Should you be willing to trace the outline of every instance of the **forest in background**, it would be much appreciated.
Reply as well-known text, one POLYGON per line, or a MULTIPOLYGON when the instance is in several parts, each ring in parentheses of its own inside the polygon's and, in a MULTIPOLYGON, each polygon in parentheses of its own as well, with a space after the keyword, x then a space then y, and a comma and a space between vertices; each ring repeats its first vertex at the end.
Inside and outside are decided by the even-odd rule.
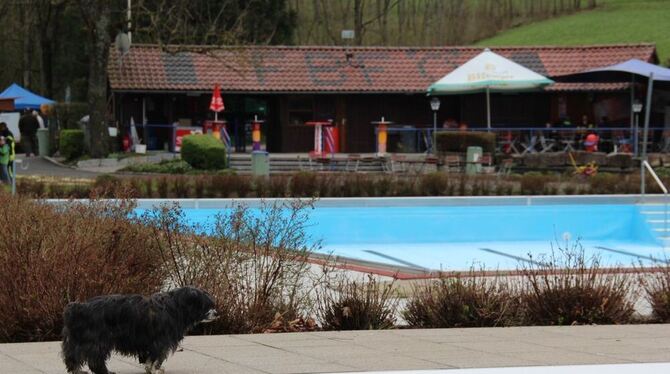
POLYGON ((594 8, 599 4, 594 0, 430 0, 289 0, 289 7, 297 16, 294 44, 311 45, 338 45, 347 43, 357 45, 433 46, 441 45, 467 45, 482 39, 490 37, 503 30, 521 25, 575 12, 581 10, 594 8), (340 32, 345 29, 353 30, 356 34, 353 40, 342 40, 340 32))
MULTIPOLYGON (((213 43, 234 44, 357 45, 413 45, 417 46, 466 45, 491 36, 508 28, 597 6, 595 0, 377 0, 252 0, 264 14, 260 14, 258 9, 233 8, 225 5, 228 1, 211 2, 175 0, 174 4, 187 2, 192 6, 209 3, 200 13, 208 12, 206 17, 187 8, 193 23, 213 24, 213 18, 220 9, 228 18, 228 29, 246 26, 250 29, 260 29, 260 35, 239 38, 237 34, 225 33, 226 38, 208 38, 204 27, 191 27, 189 37, 177 38, 158 34, 172 27, 154 22, 142 22, 142 18, 162 16, 143 2, 135 0, 133 5, 134 41, 155 44, 162 36, 163 42, 198 44, 213 43), (343 41, 340 34, 343 29, 355 30, 355 39, 343 41), (259 21, 244 24, 236 21, 245 17, 259 21), (221 8, 212 9, 212 3, 221 3, 221 8), (280 28, 274 26, 279 20, 280 28), (191 35, 200 31, 200 36, 191 35)), ((86 101, 89 58, 85 21, 82 17, 79 0, 0 0, 0 67, 0 87, 5 87, 14 82, 21 84, 32 90, 60 101, 65 100, 67 91, 72 101, 86 101)), ((122 21, 125 16, 125 1, 118 1, 113 16, 122 21)), ((116 28, 120 31, 125 25, 117 20, 116 28)))

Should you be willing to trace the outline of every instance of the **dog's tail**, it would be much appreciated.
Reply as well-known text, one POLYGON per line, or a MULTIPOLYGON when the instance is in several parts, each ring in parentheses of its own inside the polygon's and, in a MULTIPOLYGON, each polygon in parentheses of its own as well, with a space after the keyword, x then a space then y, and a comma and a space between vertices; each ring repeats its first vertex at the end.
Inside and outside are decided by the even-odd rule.
POLYGON ((83 358, 84 354, 80 350, 79 337, 73 335, 73 332, 83 331, 81 325, 85 324, 86 322, 85 306, 78 303, 69 303, 65 308, 63 315, 64 323, 62 334, 62 357, 69 373, 75 373, 83 364, 83 358))

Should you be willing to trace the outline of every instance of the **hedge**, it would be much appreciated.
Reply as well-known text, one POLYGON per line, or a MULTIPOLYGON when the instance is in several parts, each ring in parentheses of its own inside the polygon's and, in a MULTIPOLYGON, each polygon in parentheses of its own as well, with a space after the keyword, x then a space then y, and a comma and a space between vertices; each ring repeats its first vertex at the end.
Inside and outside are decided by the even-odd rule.
POLYGON ((84 151, 84 132, 81 130, 65 129, 60 132, 60 144, 59 148, 62 156, 69 160, 71 160, 83 155, 84 151))
POLYGON ((183 138, 181 154, 183 160, 196 169, 205 169, 209 170, 224 169, 227 167, 227 154, 226 149, 223 143, 211 135, 191 135, 183 138))
POLYGON ((494 133, 478 132, 469 132, 456 131, 452 132, 443 132, 437 134, 436 142, 438 152, 466 152, 469 146, 481 146, 484 152, 492 153, 495 151, 496 141, 496 137, 494 133))

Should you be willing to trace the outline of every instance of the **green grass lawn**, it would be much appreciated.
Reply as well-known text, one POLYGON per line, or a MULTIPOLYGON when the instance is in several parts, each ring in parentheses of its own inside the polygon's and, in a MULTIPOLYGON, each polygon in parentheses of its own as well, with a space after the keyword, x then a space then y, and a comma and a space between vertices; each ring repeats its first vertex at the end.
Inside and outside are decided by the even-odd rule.
POLYGON ((651 42, 656 43, 660 61, 664 65, 670 65, 670 0, 600 0, 596 9, 562 17, 534 23, 505 31, 494 37, 480 41, 476 45, 487 46, 518 45, 577 45, 651 42))

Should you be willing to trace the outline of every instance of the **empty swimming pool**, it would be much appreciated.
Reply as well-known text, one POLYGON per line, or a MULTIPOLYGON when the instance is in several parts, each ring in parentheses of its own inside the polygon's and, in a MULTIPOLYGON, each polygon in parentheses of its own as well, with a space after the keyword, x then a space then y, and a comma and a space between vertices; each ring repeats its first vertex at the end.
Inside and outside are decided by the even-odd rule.
MULTIPOLYGON (((337 256, 401 267, 436 270, 465 270, 472 266, 490 269, 514 269, 531 255, 536 259, 557 247, 573 246, 578 240, 588 255, 598 254, 605 265, 629 265, 640 262, 651 263, 662 261, 665 257, 664 247, 652 227, 659 219, 648 219, 650 210, 660 216, 659 205, 650 204, 638 205, 634 197, 590 197, 527 198, 523 197, 488 198, 326 199, 317 202, 315 209, 310 211, 307 232, 312 240, 322 242, 321 252, 337 256)), ((182 204, 187 220, 196 223, 210 223, 216 214, 229 209, 215 202, 202 200, 194 204, 182 204)))

